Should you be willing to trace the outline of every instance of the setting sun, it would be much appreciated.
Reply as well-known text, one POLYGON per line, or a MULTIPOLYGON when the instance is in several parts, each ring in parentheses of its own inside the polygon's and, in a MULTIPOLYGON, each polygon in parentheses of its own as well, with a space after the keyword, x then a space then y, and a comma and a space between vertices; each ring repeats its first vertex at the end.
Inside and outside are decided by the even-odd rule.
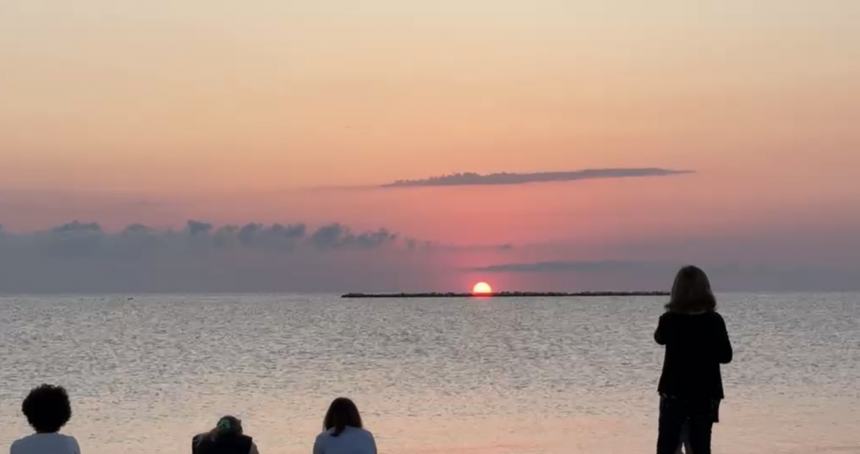
POLYGON ((473 294, 490 294, 493 292, 492 288, 488 283, 484 282, 479 282, 474 285, 472 291, 473 294))

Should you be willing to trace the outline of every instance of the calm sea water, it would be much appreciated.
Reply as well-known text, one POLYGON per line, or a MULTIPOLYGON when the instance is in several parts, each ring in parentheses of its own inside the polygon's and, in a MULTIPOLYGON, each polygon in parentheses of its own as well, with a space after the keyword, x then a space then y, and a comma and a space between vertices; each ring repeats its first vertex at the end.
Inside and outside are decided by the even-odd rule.
MULTIPOLYGON (((651 338, 663 301, 658 298, 470 299, 341 300, 335 296, 272 295, 260 296, 151 295, 130 297, 0 297, 0 450, 29 430, 18 409, 29 388, 44 381, 66 385, 73 399, 74 417, 64 431, 77 437, 85 454, 188 453, 191 435, 210 428, 221 414, 237 414, 264 453, 309 453, 329 400, 340 395, 352 396, 362 410, 366 425, 375 432, 381 453, 590 453, 649 453, 655 444, 657 397, 655 389, 663 353, 651 338)), ((715 435, 715 451, 729 454, 860 452, 860 294, 720 294, 720 304, 735 347, 735 362, 723 368, 727 397, 715 435)))

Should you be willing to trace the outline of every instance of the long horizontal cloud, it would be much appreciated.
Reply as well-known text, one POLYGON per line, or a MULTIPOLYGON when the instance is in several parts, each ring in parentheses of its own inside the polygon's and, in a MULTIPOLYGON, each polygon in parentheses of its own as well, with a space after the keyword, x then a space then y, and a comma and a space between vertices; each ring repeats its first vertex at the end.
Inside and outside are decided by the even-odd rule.
POLYGON ((283 225, 279 224, 266 225, 259 223, 250 223, 243 225, 226 225, 217 227, 210 223, 196 220, 189 220, 183 230, 157 229, 139 224, 132 224, 118 232, 107 232, 97 223, 70 222, 46 230, 29 233, 15 233, 0 231, 0 251, 18 250, 33 251, 48 257, 130 256, 151 253, 160 249, 192 248, 196 251, 211 249, 253 249, 271 251, 288 251, 300 248, 309 248, 320 250, 368 249, 381 247, 396 241, 398 236, 384 228, 355 233, 348 227, 338 223, 324 225, 310 231, 304 223, 283 225))
POLYGON ((0 253, 11 249, 35 251, 47 257, 80 257, 113 256, 131 257, 155 253, 162 250, 185 251, 195 253, 211 250, 240 250, 279 253, 306 250, 325 252, 378 249, 384 247, 398 248, 403 251, 423 252, 510 251, 515 247, 510 243, 457 245, 404 237, 385 228, 357 231, 342 223, 331 223, 312 228, 303 223, 266 225, 254 222, 238 225, 216 225, 202 220, 189 220, 182 229, 159 229, 140 224, 132 224, 116 232, 105 231, 99 223, 74 221, 43 230, 26 233, 5 232, 0 224, 0 253))
POLYGON ((689 170, 678 170, 659 168, 604 168, 600 169, 587 169, 571 171, 540 172, 528 173, 511 173, 505 172, 488 174, 468 173, 458 173, 421 179, 401 180, 381 185, 385 188, 420 187, 433 186, 501 185, 515 185, 532 183, 570 181, 593 179, 608 179, 638 177, 666 176, 691 173, 689 170))
MULTIPOLYGON (((23 233, 0 230, 0 293, 44 292, 211 291, 321 291, 381 288, 393 280, 410 279, 397 262, 412 253, 406 242, 387 229, 355 230, 343 224, 334 223, 311 228, 303 223, 266 225, 259 223, 220 226, 194 219, 180 229, 163 229, 134 224, 118 231, 106 231, 98 223, 74 221, 43 230, 23 233)), ((415 271, 415 277, 426 274, 415 271)))
POLYGON ((398 235, 385 229, 356 230, 339 223, 310 227, 303 223, 222 225, 196 220, 178 228, 154 228, 138 224, 111 232, 92 222, 71 222, 35 232, 11 232, 0 229, 0 293, 76 292, 81 293, 160 292, 253 292, 458 290, 468 281, 486 279, 501 290, 631 290, 667 288, 678 266, 688 261, 704 266, 718 290, 740 289, 795 290, 856 290, 860 280, 860 268, 843 249, 858 242, 853 231, 824 243, 818 242, 813 250, 829 249, 814 258, 806 248, 799 248, 794 236, 777 239, 756 237, 728 242, 701 238, 696 249, 678 247, 675 237, 662 243, 648 242, 648 250, 626 243, 603 258, 564 249, 565 244, 529 245, 455 245, 423 241, 398 235), (561 253, 578 260, 556 259, 561 253))
POLYGON ((471 268, 472 271, 477 271, 495 273, 544 273, 567 272, 597 272, 631 270, 630 271, 646 269, 651 270, 656 269, 671 269, 678 265, 673 264, 654 262, 622 261, 605 260, 603 261, 549 261, 529 262, 507 263, 471 268))

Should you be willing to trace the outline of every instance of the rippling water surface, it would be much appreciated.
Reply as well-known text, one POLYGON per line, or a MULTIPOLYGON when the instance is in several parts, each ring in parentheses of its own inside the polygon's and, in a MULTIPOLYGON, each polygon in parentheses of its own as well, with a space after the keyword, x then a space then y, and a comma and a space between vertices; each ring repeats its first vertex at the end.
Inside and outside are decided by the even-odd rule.
MULTIPOLYGON (((308 453, 329 400, 340 395, 352 396, 362 410, 366 425, 375 432, 381 453, 518 453, 653 453, 656 425, 656 384, 663 352, 651 338, 663 302, 658 298, 467 299, 342 300, 333 295, 155 295, 124 297, 0 297, 0 450, 29 430, 18 409, 29 388, 44 381, 66 385, 73 399, 74 417, 64 431, 77 437, 85 454, 188 453, 191 435, 211 427, 219 415, 231 413, 239 416, 264 453, 308 453)), ((715 450, 726 454, 860 452, 860 294, 802 294, 780 295, 725 294, 719 299, 735 348, 735 362, 723 368, 727 395, 720 424, 715 427, 715 450)))

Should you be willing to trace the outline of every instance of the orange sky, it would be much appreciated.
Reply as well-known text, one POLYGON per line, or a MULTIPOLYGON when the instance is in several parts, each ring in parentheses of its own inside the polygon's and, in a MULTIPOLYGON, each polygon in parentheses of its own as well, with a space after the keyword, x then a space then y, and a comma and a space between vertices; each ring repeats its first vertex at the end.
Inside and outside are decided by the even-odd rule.
POLYGON ((860 160, 860 4, 854 1, 783 2, 774 0, 705 2, 577 1, 334 1, 186 2, 93 0, 86 2, 11 0, 0 6, 0 220, 9 229, 38 229, 73 219, 95 220, 115 230, 131 222, 180 227, 188 217, 223 223, 302 221, 314 223, 337 221, 368 228, 384 226, 414 237, 461 244, 625 241, 699 231, 711 234, 749 234, 788 224, 860 225, 860 191, 854 181, 860 160), (519 172, 649 166, 696 170, 695 175, 502 187, 471 187, 388 190, 319 190, 324 187, 374 184, 464 171, 519 172))

